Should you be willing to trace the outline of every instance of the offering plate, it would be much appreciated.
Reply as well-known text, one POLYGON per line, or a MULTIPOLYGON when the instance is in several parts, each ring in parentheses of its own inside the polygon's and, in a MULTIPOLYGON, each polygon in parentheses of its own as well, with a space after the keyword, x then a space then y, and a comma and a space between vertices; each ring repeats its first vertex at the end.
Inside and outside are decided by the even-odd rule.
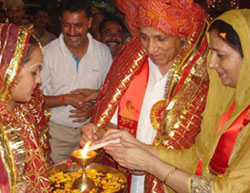
MULTIPOLYGON (((127 180, 124 174, 119 171, 115 169, 101 164, 93 163, 88 166, 87 166, 86 170, 87 176, 95 182, 96 186, 94 193, 104 193, 106 189, 110 190, 109 193, 125 193, 126 191, 127 184, 127 180), (118 190, 114 189, 114 184, 119 185, 117 186, 121 188, 118 190), (107 184, 109 180, 111 180, 112 179, 111 187, 107 184)), ((66 165, 68 164, 63 164, 52 167, 48 169, 46 173, 49 179, 50 179, 51 185, 53 189, 53 192, 63 192, 64 189, 65 191, 65 187, 63 183, 57 184, 52 180, 51 181, 51 176, 52 178, 56 175, 60 173, 60 174, 67 175, 73 174, 78 172, 82 172, 82 168, 80 166, 73 162, 71 166, 66 165)), ((71 178, 72 184, 73 185, 75 179, 71 178)), ((73 189, 70 188, 72 191, 73 193, 73 189)))

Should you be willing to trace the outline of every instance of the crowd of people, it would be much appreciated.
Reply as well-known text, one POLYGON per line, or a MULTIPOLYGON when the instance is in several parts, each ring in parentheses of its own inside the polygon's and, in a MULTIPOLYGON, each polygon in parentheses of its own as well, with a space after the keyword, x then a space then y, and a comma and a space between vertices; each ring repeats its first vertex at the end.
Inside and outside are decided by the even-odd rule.
POLYGON ((235 192, 244 193, 250 191, 249 175, 250 165, 250 152, 247 147, 250 143, 250 87, 248 73, 250 69, 250 55, 248 47, 250 40, 250 9, 229 10, 212 21, 208 21, 208 16, 201 4, 188 0, 115 0, 121 16, 108 14, 104 12, 92 13, 91 2, 87 0, 61 0, 60 5, 60 19, 61 31, 58 37, 47 31, 49 16, 48 10, 44 8, 36 8, 29 20, 24 19, 25 10, 23 0, 11 0, 6 2, 6 12, 0 12, 0 94, 0 193, 44 193, 53 192, 45 171, 55 164, 65 163, 69 158, 72 151, 85 145, 87 141, 98 143, 120 138, 120 143, 107 145, 103 151, 99 151, 99 162, 117 169, 125 175, 128 183, 126 192, 137 193, 165 192, 192 193, 201 192, 208 193, 235 192))
POLYGON ((7 10, 1 10, 0 15, 0 16, 1 23, 9 23, 26 26, 34 25, 34 29, 33 29, 35 34, 42 46, 44 46, 51 42, 52 40, 57 39, 55 35, 47 31, 47 28, 49 24, 49 14, 48 10, 44 7, 37 7, 33 9, 32 13, 29 14, 29 15, 25 13, 25 5, 22 0, 11 0, 7 1, 5 6, 7 10))

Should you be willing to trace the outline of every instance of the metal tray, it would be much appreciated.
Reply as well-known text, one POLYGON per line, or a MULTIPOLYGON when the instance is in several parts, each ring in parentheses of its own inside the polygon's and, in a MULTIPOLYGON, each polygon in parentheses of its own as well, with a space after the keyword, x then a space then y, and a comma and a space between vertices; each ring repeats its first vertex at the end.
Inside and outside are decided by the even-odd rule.
MULTIPOLYGON (((87 168, 93 169, 97 170, 97 171, 105 174, 108 173, 115 174, 113 175, 117 176, 124 181, 127 182, 127 180, 124 174, 117 170, 111 167, 100 164, 95 163, 91 163, 87 168)), ((47 176, 49 177, 56 173, 63 171, 64 172, 73 172, 82 168, 73 162, 71 166, 69 166, 66 164, 62 164, 55 166, 54 166, 50 168, 46 171, 47 176)), ((125 186, 125 187, 118 191, 113 193, 126 193, 127 189, 127 183, 123 185, 125 186)), ((96 191, 99 193, 103 192, 103 190, 101 188, 96 191)))

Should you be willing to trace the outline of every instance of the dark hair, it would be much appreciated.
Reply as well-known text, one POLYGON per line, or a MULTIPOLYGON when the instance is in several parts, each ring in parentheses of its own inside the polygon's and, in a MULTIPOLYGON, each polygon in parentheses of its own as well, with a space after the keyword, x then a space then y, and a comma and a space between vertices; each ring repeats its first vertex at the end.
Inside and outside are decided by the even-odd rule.
POLYGON ((208 6, 207 1, 203 0, 194 0, 193 2, 199 4, 207 13, 208 11, 208 6))
POLYGON ((62 16, 62 13, 65 11, 74 12, 85 11, 86 15, 88 18, 91 17, 91 4, 90 0, 62 0, 62 2, 60 4, 60 16, 62 16))
POLYGON ((45 7, 35 7, 37 8, 33 9, 33 15, 37 14, 39 11, 43 11, 47 13, 49 13, 47 8, 45 7))
POLYGON ((218 34, 219 37, 234 49, 239 52, 242 57, 244 57, 243 51, 242 48, 240 39, 237 33, 233 28, 232 26, 228 24, 221 20, 216 20, 216 21, 212 23, 209 29, 209 31, 216 30, 218 34), (224 38, 219 35, 220 33, 224 33, 226 34, 225 38, 224 38))
POLYGON ((6 18, 6 11, 2 9, 0 9, 0 14, 3 14, 6 18))
POLYGON ((105 24, 105 23, 110 22, 115 22, 119 24, 122 28, 123 32, 126 31, 126 28, 124 24, 120 18, 113 16, 108 16, 104 19, 103 19, 99 26, 99 32, 101 33, 102 30, 105 24))
POLYGON ((29 61, 30 59, 31 54, 36 47, 40 47, 39 46, 38 40, 31 35, 29 39, 28 45, 24 54, 22 61, 22 65, 23 65, 29 61))

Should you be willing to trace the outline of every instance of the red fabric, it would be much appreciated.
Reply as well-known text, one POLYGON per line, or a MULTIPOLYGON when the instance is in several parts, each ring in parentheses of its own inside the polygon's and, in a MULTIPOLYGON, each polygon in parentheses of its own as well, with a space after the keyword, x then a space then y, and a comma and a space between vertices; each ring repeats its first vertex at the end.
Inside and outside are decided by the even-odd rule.
MULTIPOLYGON (((141 107, 143 100, 148 80, 148 77, 149 69, 147 57, 144 58, 142 62, 143 62, 139 67, 139 69, 137 70, 129 83, 128 87, 126 89, 119 99, 119 103, 118 126, 119 129, 125 129, 127 130, 135 136, 136 135, 137 125, 139 118, 141 107), (132 102, 133 106, 136 110, 133 114, 133 116, 130 115, 126 113, 128 109, 126 104, 128 104, 128 101, 132 102), (125 118, 132 118, 128 120, 128 124, 124 124, 121 120, 124 116, 128 116, 125 118)), ((115 168, 120 170, 121 171, 126 175, 128 182, 128 187, 127 191, 129 192, 131 183, 131 175, 128 170, 125 169, 119 166, 109 155, 105 154, 104 153, 103 157, 100 162, 105 165, 107 165, 115 168)), ((99 100, 96 102, 101 104, 100 108, 104 108, 108 106, 107 102, 106 104, 108 98, 105 98, 105 100, 99 100)), ((100 120, 99 116, 93 114, 94 118, 96 118, 96 121, 100 120)), ((106 88, 105 84, 103 89, 106 89, 105 88, 109 89, 112 87, 108 86, 106 88)), ((108 92, 109 94, 110 90, 103 92, 102 91, 104 90, 102 90, 100 94, 108 92)), ((97 105, 95 109, 96 111, 100 110, 97 105)), ((108 121, 113 116, 109 116, 107 120, 108 121)), ((117 65, 116 69, 122 70, 117 65)), ((112 84, 109 81, 105 83, 108 84, 112 84)), ((119 82, 121 81, 117 82, 112 82, 118 84, 121 83, 119 82)), ((101 99, 103 96, 98 95, 101 99)), ((106 97, 112 97, 112 95, 110 95, 106 97)), ((116 86, 116 88, 119 87, 120 86, 116 86)), ((112 90, 115 91, 116 89, 112 90)), ((110 114, 111 115, 114 113, 110 114)))
MULTIPOLYGON (((138 123, 140 115, 141 108, 147 86, 149 73, 149 67, 148 60, 146 60, 141 68, 136 74, 133 80, 130 84, 127 90, 120 101, 118 111, 118 129, 126 130, 130 132, 132 135, 136 137, 138 123)), ((131 185, 131 174, 127 171, 125 171, 128 181, 128 187, 132 186, 131 185)), ((127 189, 130 190, 130 188, 127 189)))
MULTIPOLYGON (((15 186, 21 176, 26 176, 27 193, 46 193, 50 192, 50 186, 45 174, 46 170, 46 160, 44 155, 44 151, 48 152, 49 148, 48 141, 40 139, 47 134, 47 125, 49 117, 45 110, 45 102, 39 89, 36 90, 33 95, 31 101, 24 103, 15 103, 14 112, 10 113, 7 109, 6 105, 16 83, 20 70, 22 67, 22 60, 27 48, 29 39, 31 35, 31 30, 22 26, 11 24, 0 24, 0 50, 1 54, 0 69, 0 122, 2 127, 1 130, 6 136, 2 142, 3 146, 9 151, 3 155, 1 155, 0 166, 1 172, 0 187, 8 188, 10 185, 7 179, 12 179, 11 186, 15 186), (10 145, 10 142, 18 144, 18 149, 10 145), (10 161, 5 165, 2 164, 4 159, 10 161), (3 167, 10 167, 4 171, 3 167), (7 174, 9 178, 6 177, 7 174)), ((2 192, 8 192, 7 190, 2 192)))
MULTIPOLYGON (((224 174, 225 171, 228 166, 228 162, 232 152, 238 135, 243 125, 243 122, 248 125, 249 119, 246 121, 243 120, 246 120, 247 113, 249 112, 250 106, 248 106, 232 124, 222 135, 217 145, 216 149, 212 158, 210 161, 210 167, 213 172, 220 174, 224 174)), ((226 113, 222 116, 221 121, 219 125, 218 130, 220 130, 229 119, 234 109, 235 105, 236 104, 233 104, 227 113, 226 113)))
MULTIPOLYGON (((27 109, 27 114, 24 114, 26 120, 29 120, 30 124, 30 128, 32 128, 33 135, 31 135, 30 131, 26 129, 22 129, 20 132, 23 139, 26 150, 30 150, 26 152, 26 157, 30 158, 26 160, 25 171, 28 183, 27 193, 47 193, 51 192, 50 184, 47 179, 46 170, 49 165, 50 157, 49 158, 50 148, 49 139, 43 140, 38 136, 48 132, 48 128, 49 116, 45 116, 46 112, 46 107, 44 98, 38 86, 34 93, 31 100, 27 103, 19 104, 17 106, 17 111, 22 111, 23 109, 27 109)), ((23 125, 28 124, 24 122, 23 125)))
POLYGON ((202 21, 204 16, 204 12, 202 8, 191 0, 156 0, 158 1, 150 0, 116 0, 116 3, 119 9, 126 14, 126 20, 128 25, 130 29, 133 33, 138 33, 139 28, 149 27, 153 27, 161 31, 169 36, 188 37, 193 34, 196 29, 197 25, 202 21))
MULTIPOLYGON (((21 160, 25 163, 24 170, 24 174, 26 178, 27 188, 27 193, 46 193, 50 192, 50 186, 49 182, 46 177, 46 164, 43 150, 49 150, 43 147, 50 148, 47 144, 41 142, 38 137, 38 134, 41 134, 41 128, 45 127, 46 124, 42 110, 42 100, 37 103, 36 97, 39 97, 36 95, 35 99, 30 101, 29 103, 19 104, 16 107, 15 112, 15 116, 9 113, 3 106, 0 110, 1 113, 0 120, 1 123, 6 126, 6 133, 8 133, 8 129, 15 128, 22 128, 18 133, 24 143, 25 156, 25 160, 21 160), (40 118, 36 119, 39 114, 40 118)), ((15 151, 13 151, 14 157, 17 161, 17 156, 15 151)), ((21 168, 16 167, 17 173, 20 173, 21 168)), ((9 140, 11 140, 11 136, 8 136, 9 140)), ((36 92, 37 94, 40 92, 36 92)))
POLYGON ((127 90, 123 96, 119 103, 118 118, 118 128, 127 130, 134 136, 136 136, 136 133, 142 104, 147 86, 149 73, 149 67, 148 60, 145 60, 145 62, 140 70, 141 71, 138 71, 133 80, 130 84, 127 90))
MULTIPOLYGON (((169 131, 165 130, 159 134, 161 137, 165 135, 168 140, 168 143, 161 143, 160 146, 167 148, 165 149, 172 148, 177 149, 177 150, 190 148, 195 141, 195 137, 197 136, 200 131, 201 127, 200 128, 202 118, 202 114, 205 108, 206 100, 205 100, 208 90, 209 80, 205 78, 206 76, 205 73, 203 79, 199 79, 195 76, 192 77, 192 84, 198 84, 198 82, 204 81, 201 86, 198 93, 194 95, 189 95, 195 90, 190 90, 190 94, 189 92, 188 95, 192 101, 192 105, 187 108, 185 114, 181 114, 186 118, 180 119, 182 124, 178 127, 177 131, 174 136, 170 138, 168 137, 169 131), (185 120, 186 119, 191 120, 193 124, 185 120), (184 128, 189 128, 188 131, 184 128)), ((200 23, 200 27, 196 31, 197 36, 193 39, 197 47, 197 49, 192 57, 192 60, 185 60, 189 63, 185 63, 185 67, 181 73, 181 77, 176 86, 173 93, 170 97, 170 99, 168 103, 175 98, 175 96, 185 88, 185 82, 186 78, 191 75, 190 71, 193 67, 198 66, 199 61, 202 57, 206 56, 207 42, 206 36, 199 35, 203 32, 202 24, 204 21, 200 23)), ((164 193, 163 184, 160 180, 153 176, 148 174, 146 177, 145 190, 146 193, 156 192, 157 193, 164 193)), ((202 162, 200 162, 200 167, 202 166, 202 162)), ((204 63, 204 69, 206 67, 204 63)), ((183 107, 178 107, 181 109, 183 107)))
POLYGON ((0 169, 1 173, 0 178, 0 192, 7 193, 11 193, 11 189, 10 184, 8 180, 8 174, 4 165, 2 161, 1 154, 0 156, 0 169))
POLYGON ((138 61, 138 66, 133 67, 134 60, 141 54, 143 56, 143 50, 138 36, 135 36, 132 40, 124 44, 122 48, 121 48, 113 62, 113 63, 107 75, 104 83, 102 88, 100 92, 94 109, 91 118, 91 122, 95 123, 99 127, 103 127, 109 122, 113 115, 122 97, 128 88, 136 73, 136 72, 140 70, 144 63, 147 57, 143 57, 140 61, 138 61))
MULTIPOLYGON (((118 53, 110 69, 103 86, 98 97, 91 121, 95 123, 99 127, 104 127, 110 120, 114 114, 115 110, 123 96, 126 92, 131 82, 133 82, 135 72, 139 71, 144 62, 145 58, 145 52, 142 47, 138 35, 139 23, 139 9, 141 6, 141 0, 134 1, 130 0, 116 0, 118 6, 126 15, 128 21, 128 25, 134 29, 131 30, 135 33, 137 33, 131 41, 123 45, 123 46, 118 53), (139 66, 135 68, 132 67, 135 60, 137 60, 139 53, 144 58, 141 60, 139 60, 139 66), (131 75, 128 79, 125 78, 131 75)), ((179 30, 181 33, 176 34, 176 36, 184 36, 188 37, 190 35, 197 29, 202 27, 205 20, 204 12, 202 10, 199 6, 195 4, 194 7, 197 7, 197 11, 192 13, 198 17, 194 20, 198 22, 194 24, 192 30, 184 34, 183 30, 179 30)), ((193 132, 189 136, 185 136, 183 140, 188 141, 188 145, 184 145, 185 147, 192 144, 196 135, 200 131, 200 121, 198 118, 198 121, 194 120, 195 125, 199 125, 197 128, 191 128, 190 132, 193 132)), ((162 18, 158 18, 157 22, 153 22, 152 26, 150 22, 148 27, 153 27, 164 32, 166 34, 170 36, 171 32, 168 33, 169 28, 165 28, 165 25, 161 25, 162 21, 162 18)), ((102 163, 110 165, 116 166, 113 160, 109 156, 105 154, 102 163)), ((204 109, 203 106, 205 106, 205 100, 204 103, 198 105, 202 108, 198 108, 197 112, 200 117, 204 109)), ((207 92, 207 88, 208 82, 204 82, 204 87, 200 95, 204 96, 207 92)), ((145 1, 149 6, 151 2, 152 3, 158 3, 158 1, 145 1)), ((191 41, 196 41, 196 37, 191 41)), ((197 34, 201 31, 197 30, 197 34)), ((175 4, 174 0, 172 4, 175 4)), ((182 137, 180 132, 180 138, 182 137)), ((154 12, 157 14, 159 12, 154 12)), ((130 178, 129 181, 130 184, 130 178)))
POLYGON ((217 129, 216 134, 218 134, 226 122, 229 120, 230 116, 233 112, 235 108, 235 103, 233 103, 229 109, 228 112, 224 113, 221 118, 219 125, 217 129))
POLYGON ((189 63, 187 66, 183 71, 182 76, 173 94, 173 95, 169 101, 170 102, 179 91, 182 87, 192 68, 194 66, 201 56, 205 51, 207 49, 207 45, 208 45, 207 39, 204 39, 204 40, 201 44, 199 48, 199 51, 197 53, 189 63))
POLYGON ((197 167, 196 172, 195 174, 199 176, 202 176, 202 172, 203 164, 202 160, 199 160, 198 163, 197 167))
MULTIPOLYGON (((6 80, 6 73, 12 59, 15 55, 18 37, 18 33, 20 29, 20 26, 12 24, 1 24, 0 29, 1 27, 0 40, 0 51, 1 55, 0 68, 0 95, 2 95, 6 90, 11 91, 12 87, 16 84, 13 80, 9 85, 8 82, 12 80, 6 80)), ((23 49, 23 53, 24 53, 26 49, 28 44, 26 44, 29 39, 29 35, 25 41, 25 44, 23 49)), ((2 100, 6 100, 8 98, 3 98, 3 96, 1 96, 2 100)), ((20 66, 17 70, 17 74, 20 70, 20 66)), ((16 74, 12 74, 13 77, 16 74)), ((20 63, 21 61, 22 63, 22 57, 21 59, 20 63)))
POLYGON ((138 33, 139 19, 138 7, 140 6, 140 0, 133 0, 135 1, 129 0, 116 0, 116 4, 119 9, 124 13, 125 13, 126 17, 126 21, 129 28, 129 29, 133 34, 138 33))

